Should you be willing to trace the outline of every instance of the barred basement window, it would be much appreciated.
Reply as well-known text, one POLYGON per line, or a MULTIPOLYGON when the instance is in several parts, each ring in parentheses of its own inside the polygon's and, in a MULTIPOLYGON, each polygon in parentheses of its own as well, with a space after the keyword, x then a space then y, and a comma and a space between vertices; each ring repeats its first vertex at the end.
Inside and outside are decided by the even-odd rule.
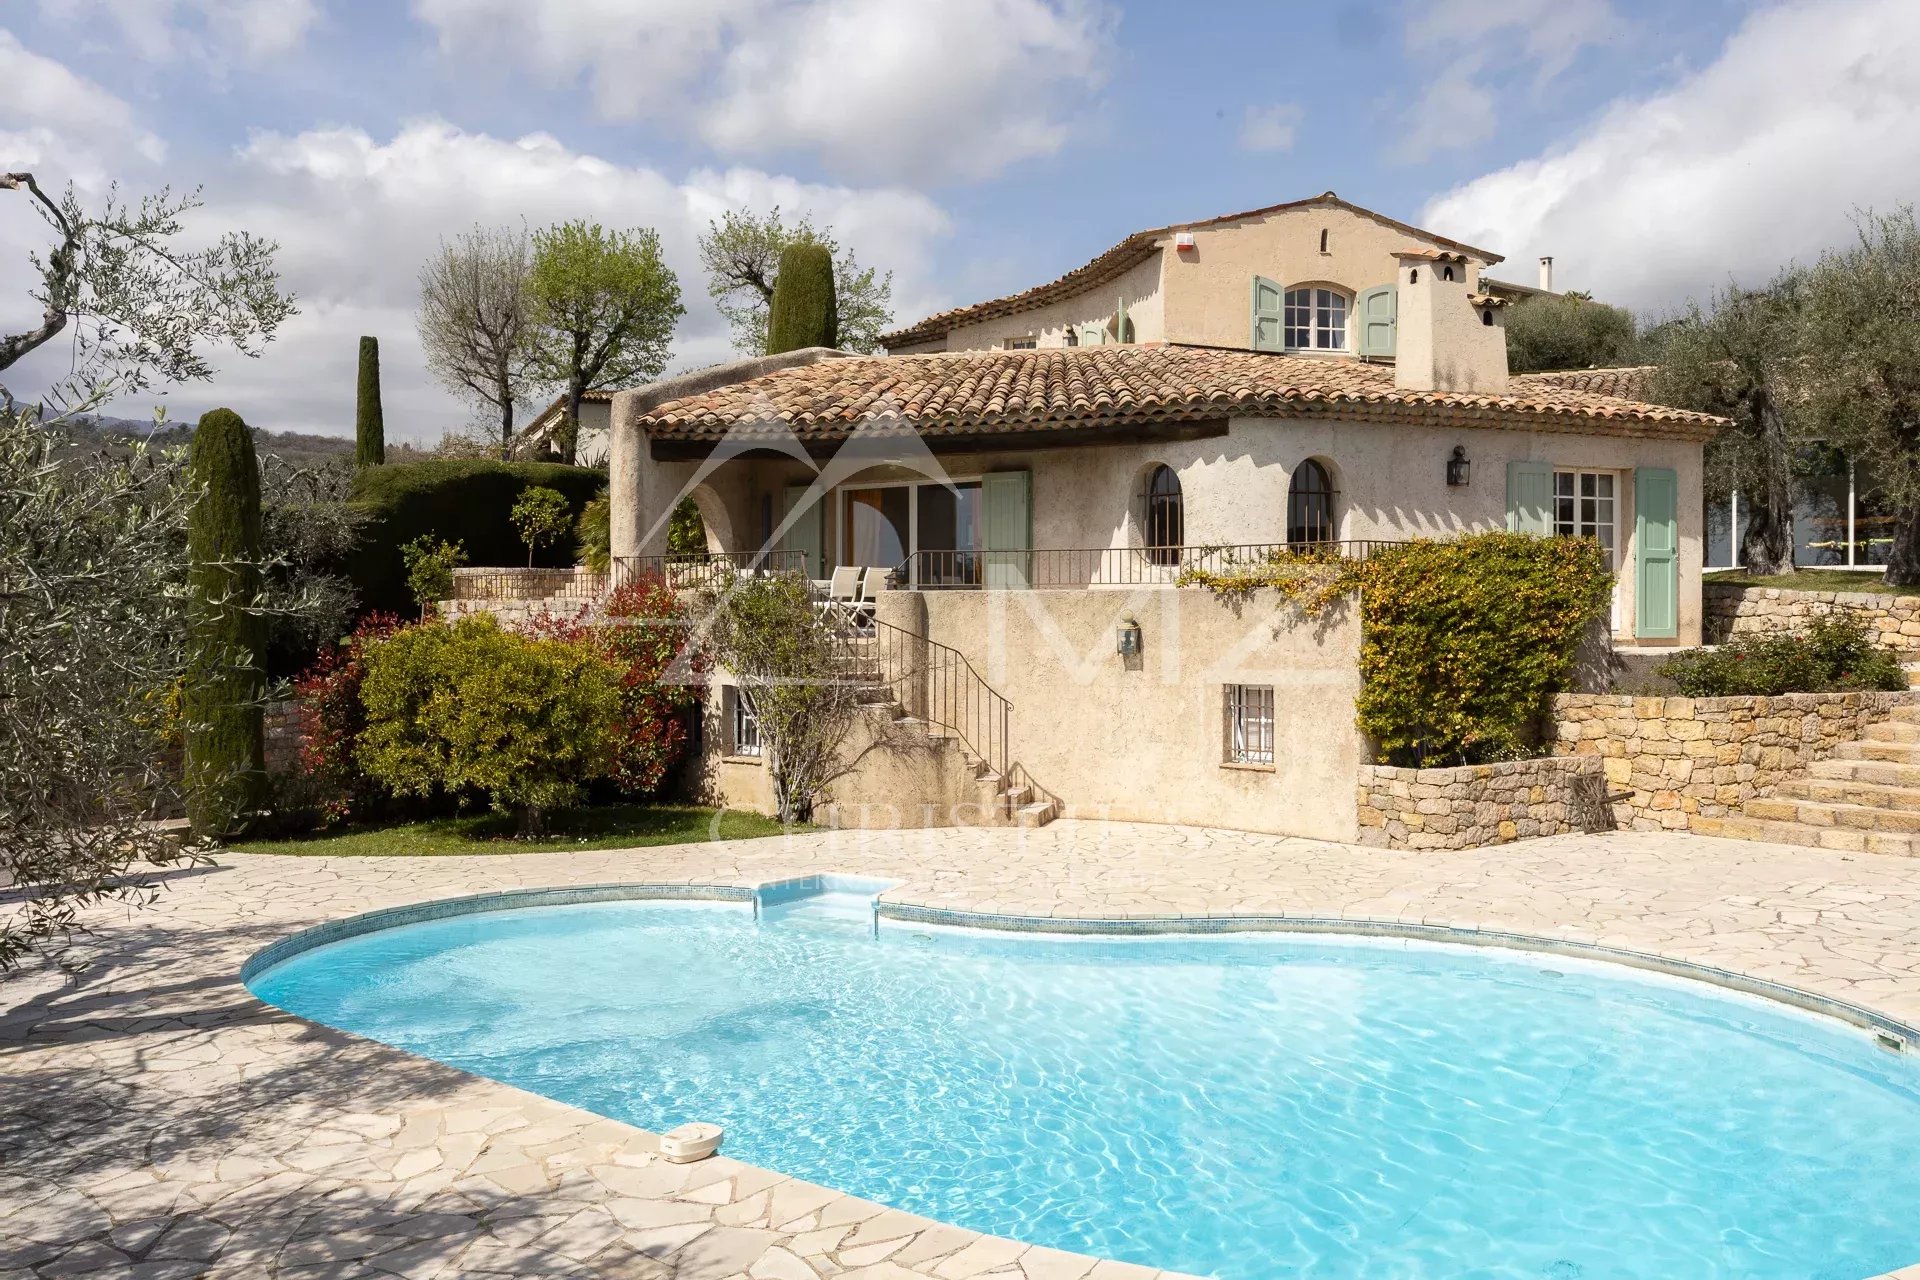
POLYGON ((1227 759, 1230 764, 1274 764, 1274 689, 1270 686, 1229 685, 1226 689, 1226 735, 1227 759))
POLYGON ((731 700, 731 754, 741 756, 760 756, 763 752, 759 723, 749 694, 736 686, 729 689, 731 700))

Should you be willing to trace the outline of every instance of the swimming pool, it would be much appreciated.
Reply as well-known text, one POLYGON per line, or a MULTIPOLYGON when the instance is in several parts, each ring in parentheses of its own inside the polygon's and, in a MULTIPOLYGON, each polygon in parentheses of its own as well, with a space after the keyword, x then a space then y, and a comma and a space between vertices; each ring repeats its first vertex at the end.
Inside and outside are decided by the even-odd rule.
POLYGON ((370 932, 297 953, 249 980, 257 995, 292 1012, 655 1131, 694 1119, 724 1124, 728 1156, 982 1232, 1164 1268, 1223 1277, 1732 1277, 1858 1280, 1920 1259, 1920 1069, 1851 1027, 1700 985, 1562 957, 1384 941, 1292 936, 1094 939, 952 931, 889 923, 873 934, 806 915, 759 921, 745 906, 615 902, 483 912, 370 932))

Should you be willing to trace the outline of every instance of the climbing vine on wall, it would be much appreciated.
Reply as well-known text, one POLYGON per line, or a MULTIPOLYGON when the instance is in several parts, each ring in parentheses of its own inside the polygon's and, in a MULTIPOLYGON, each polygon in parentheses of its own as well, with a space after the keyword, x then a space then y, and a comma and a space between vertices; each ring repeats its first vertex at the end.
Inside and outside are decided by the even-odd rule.
POLYGON ((1218 572, 1188 571, 1179 580, 1242 599, 1261 589, 1272 589, 1311 617, 1358 593, 1362 628, 1358 721, 1386 763, 1421 765, 1473 763, 1524 754, 1549 695, 1567 686, 1582 639, 1607 608, 1613 579, 1600 546, 1590 539, 1544 538, 1500 532, 1389 547, 1363 562, 1309 552, 1280 554, 1218 572))

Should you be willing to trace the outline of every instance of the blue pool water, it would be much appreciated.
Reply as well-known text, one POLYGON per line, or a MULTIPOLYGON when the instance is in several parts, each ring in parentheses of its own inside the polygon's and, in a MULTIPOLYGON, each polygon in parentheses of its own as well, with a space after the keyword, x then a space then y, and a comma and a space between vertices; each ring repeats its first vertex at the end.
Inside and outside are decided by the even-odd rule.
POLYGON ((834 925, 804 912, 759 924, 744 906, 618 903, 499 911, 374 932, 302 953, 254 978, 255 992, 283 1009, 656 1131, 695 1118, 725 1125, 727 1155, 984 1232, 1203 1275, 1409 1278, 1856 1280, 1920 1260, 1920 1070, 1852 1028, 1711 988, 1600 965, 1484 950, 1269 935, 1198 939, 1061 939, 834 925))

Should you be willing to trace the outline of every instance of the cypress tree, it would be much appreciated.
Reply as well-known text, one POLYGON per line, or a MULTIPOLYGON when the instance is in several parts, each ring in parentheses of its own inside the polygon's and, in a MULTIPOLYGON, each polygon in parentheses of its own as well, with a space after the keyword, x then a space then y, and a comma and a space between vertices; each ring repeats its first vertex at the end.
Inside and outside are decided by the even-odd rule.
POLYGON ((788 245, 782 253, 770 308, 767 350, 768 355, 814 346, 834 347, 837 342, 837 305, 831 251, 825 246, 808 240, 788 245))
POLYGON ((258 464, 251 432, 239 415, 225 408, 204 414, 189 446, 188 475, 198 491, 187 523, 191 605, 187 677, 182 692, 188 817, 196 835, 231 835, 244 815, 264 807, 266 795, 263 734, 265 619, 251 608, 262 586, 262 518, 258 464))
POLYGON ((355 463, 358 468, 382 465, 384 461, 384 428, 380 391, 378 341, 373 335, 360 338, 356 408, 356 442, 355 463))

